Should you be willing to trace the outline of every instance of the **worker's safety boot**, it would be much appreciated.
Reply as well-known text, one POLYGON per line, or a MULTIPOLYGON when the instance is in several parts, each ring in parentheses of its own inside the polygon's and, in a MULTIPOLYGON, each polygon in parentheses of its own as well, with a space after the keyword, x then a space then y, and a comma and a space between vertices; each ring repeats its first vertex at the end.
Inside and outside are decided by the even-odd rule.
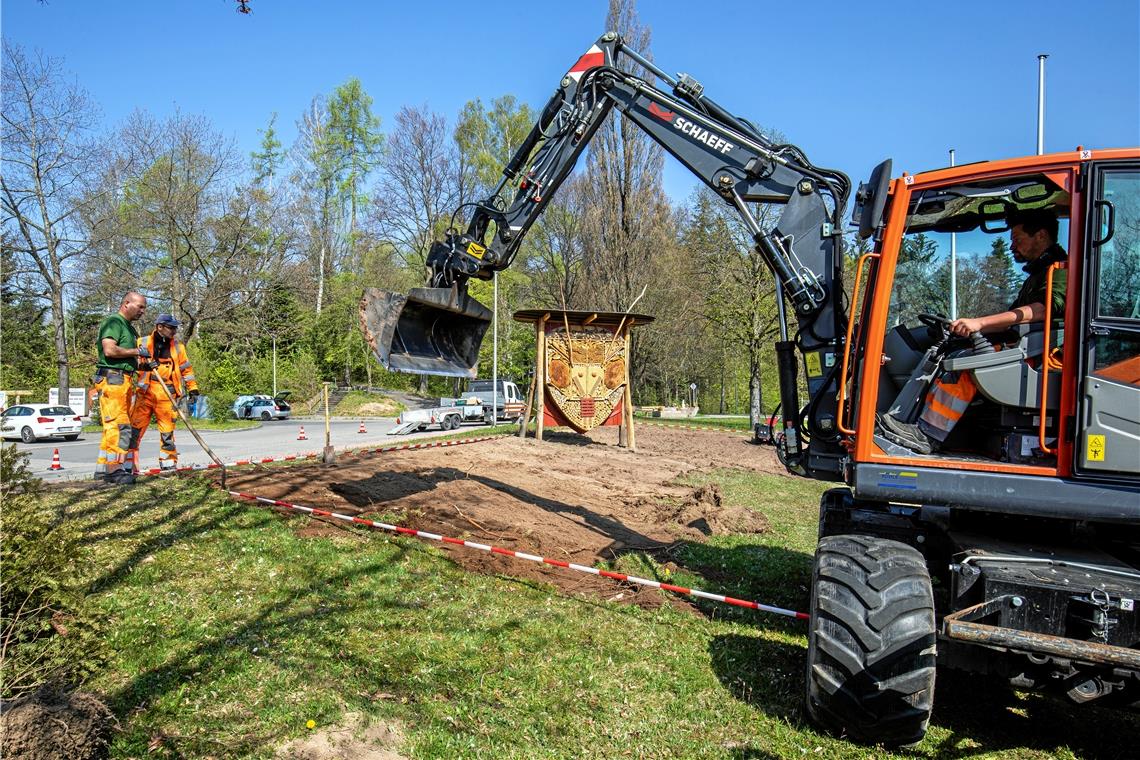
POLYGON ((136 481, 136 477, 133 471, 121 468, 109 473, 106 477, 106 482, 116 485, 134 485, 136 481))
POLYGON ((878 427, 880 434, 888 440, 913 451, 918 454, 927 455, 932 454, 937 448, 937 442, 932 439, 915 424, 904 423, 887 414, 877 416, 878 427))

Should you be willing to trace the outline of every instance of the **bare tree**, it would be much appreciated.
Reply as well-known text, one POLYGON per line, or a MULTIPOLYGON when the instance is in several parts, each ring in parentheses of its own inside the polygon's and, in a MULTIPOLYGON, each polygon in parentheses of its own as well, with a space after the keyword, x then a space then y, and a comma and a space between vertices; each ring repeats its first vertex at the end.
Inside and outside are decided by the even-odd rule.
POLYGON ((150 290, 171 305, 171 310, 186 323, 182 339, 190 341, 203 321, 228 319, 257 296, 265 284, 266 273, 273 268, 258 240, 261 231, 257 224, 254 195, 238 185, 242 164, 231 142, 219 135, 205 118, 178 114, 159 124, 144 114, 134 114, 119 138, 131 170, 123 190, 120 219, 131 248, 129 260, 150 290))
MULTIPOLYGON (((633 301, 653 271, 654 253, 675 236, 672 226, 672 210, 661 186, 663 150, 635 125, 623 119, 616 109, 595 135, 589 154, 587 167, 585 256, 587 267, 592 274, 593 298, 598 307, 623 310, 633 301)), ((629 45, 650 59, 650 30, 639 23, 634 0, 611 0, 606 28, 617 30, 629 45)), ((631 72, 649 81, 654 78, 650 72, 636 70, 631 72)))
POLYGON ((315 308, 317 314, 321 313, 326 299, 327 281, 334 269, 337 251, 346 248, 342 220, 337 202, 338 168, 330 126, 330 116, 325 98, 317 96, 298 124, 299 136, 293 151, 294 161, 297 167, 293 180, 299 190, 301 206, 316 283, 315 308))
POLYGON ((465 179, 461 170, 460 156, 443 117, 422 107, 403 107, 395 117, 396 126, 389 139, 376 194, 375 219, 380 235, 391 241, 410 267, 424 267, 432 241, 440 237, 452 220, 452 215, 466 197, 470 180, 465 179))
POLYGON ((98 112, 86 92, 76 84, 65 82, 61 61, 38 54, 27 55, 18 45, 3 43, 3 152, 0 188, 6 239, 17 259, 17 274, 29 274, 40 281, 42 297, 49 302, 60 393, 66 394, 71 384, 67 351, 65 296, 74 264, 89 250, 93 240, 81 234, 80 213, 92 199, 87 177, 99 147, 91 134, 98 112))
POLYGON ((533 279, 535 295, 545 303, 560 306, 563 298, 568 307, 583 306, 580 293, 586 258, 586 234, 585 220, 588 197, 585 177, 579 175, 568 180, 549 204, 530 232, 529 243, 535 254, 528 261, 533 279))

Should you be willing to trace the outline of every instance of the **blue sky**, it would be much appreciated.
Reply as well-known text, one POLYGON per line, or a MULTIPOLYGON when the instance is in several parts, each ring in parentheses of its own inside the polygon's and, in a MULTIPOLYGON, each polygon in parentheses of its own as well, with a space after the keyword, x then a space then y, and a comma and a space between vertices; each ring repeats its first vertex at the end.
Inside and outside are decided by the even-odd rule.
MULTIPOLYGON (((685 71, 705 83, 707 95, 764 127, 779 129, 817 164, 843 169, 857 182, 883 157, 894 157, 895 174, 946 165, 951 147, 960 163, 1034 153, 1036 141, 1037 53, 1048 53, 1045 150, 1140 145, 1140 4, 1133 0, 1088 0, 1081 5, 1043 0, 809 3, 640 1, 640 17, 653 31, 652 56, 668 72, 685 71)), ((424 105, 453 119, 466 100, 512 94, 536 106, 543 104, 566 70, 603 30, 607 5, 604 0, 568 2, 430 2, 251 0, 252 15, 237 14, 233 0, 47 0, 4 0, 0 16, 4 38, 60 58, 101 107, 109 129, 137 108, 165 118, 176 109, 206 116, 245 151, 255 148, 273 111, 287 144, 295 135, 294 123, 312 98, 355 76, 361 79, 386 130, 402 105, 424 105)), ((689 173, 669 160, 665 188, 679 202, 694 186, 689 173)))

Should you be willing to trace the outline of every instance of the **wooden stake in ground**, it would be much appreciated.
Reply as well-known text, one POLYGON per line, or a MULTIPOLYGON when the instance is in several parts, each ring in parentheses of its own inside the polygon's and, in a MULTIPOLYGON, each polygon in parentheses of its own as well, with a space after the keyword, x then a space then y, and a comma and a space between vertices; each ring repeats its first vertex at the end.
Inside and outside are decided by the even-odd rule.
POLYGON ((333 447, 331 445, 329 395, 328 382, 322 384, 323 392, 324 420, 325 424, 325 444, 322 455, 322 461, 327 464, 335 463, 335 455, 333 447))
POLYGON ((531 414, 534 397, 537 378, 537 371, 532 377, 528 393, 523 415, 520 420, 520 429, 517 437, 525 439, 527 429, 531 414))
POLYGON ((636 451, 636 439, 633 421, 633 412, 631 388, 631 336, 634 320, 630 319, 625 337, 625 363, 626 369, 625 386, 623 400, 623 424, 626 429, 625 443, 629 450, 636 451))
POLYGON ((542 441, 544 428, 545 391, 546 353, 545 325, 550 314, 546 314, 537 322, 536 371, 535 381, 536 394, 536 441, 542 441))

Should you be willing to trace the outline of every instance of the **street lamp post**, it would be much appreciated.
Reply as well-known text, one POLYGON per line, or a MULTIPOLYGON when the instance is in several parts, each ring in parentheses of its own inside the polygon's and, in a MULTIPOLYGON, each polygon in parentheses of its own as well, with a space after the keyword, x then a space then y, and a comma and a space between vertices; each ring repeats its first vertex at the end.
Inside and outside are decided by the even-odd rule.
POLYGON ((498 420, 497 412, 498 408, 497 398, 498 396, 498 352, 497 333, 498 299, 498 283, 497 270, 493 274, 493 363, 492 378, 493 382, 492 409, 492 419, 496 424, 498 420))
MULTIPOLYGON (((957 320, 957 289, 956 285, 957 275, 957 264, 956 233, 951 232, 950 273, 950 316, 951 320, 957 320)), ((955 150, 950 148, 949 152, 950 164, 951 167, 955 166, 955 150)))
POLYGON ((1045 61, 1048 57, 1048 54, 1038 54, 1038 97, 1037 120, 1037 145, 1036 150, 1038 156, 1044 154, 1044 119, 1045 97, 1045 61))

